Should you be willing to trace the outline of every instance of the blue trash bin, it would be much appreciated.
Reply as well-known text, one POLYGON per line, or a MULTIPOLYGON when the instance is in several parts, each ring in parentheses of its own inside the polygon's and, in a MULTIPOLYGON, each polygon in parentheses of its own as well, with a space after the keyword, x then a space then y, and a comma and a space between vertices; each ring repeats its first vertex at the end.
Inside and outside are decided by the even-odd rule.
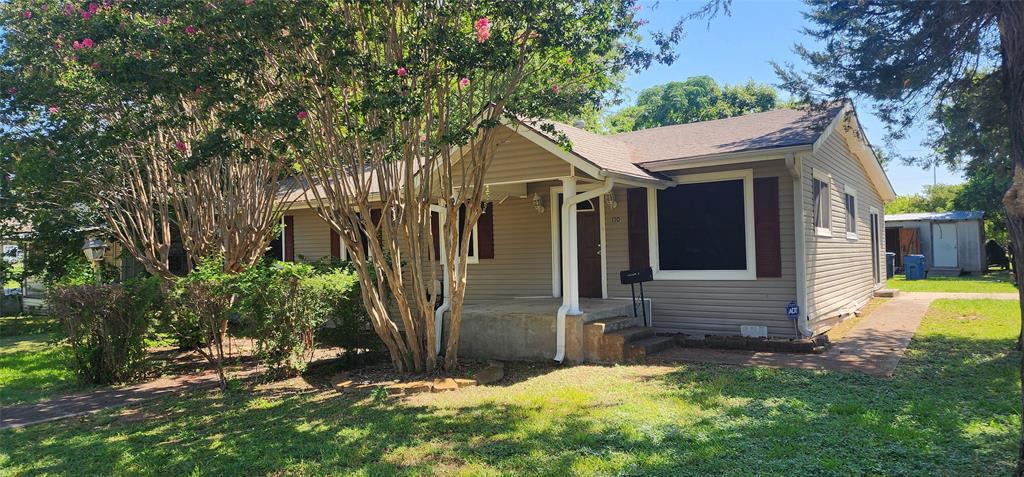
POLYGON ((918 280, 926 278, 925 274, 924 255, 906 255, 904 258, 904 262, 905 276, 907 280, 918 280))
POLYGON ((889 279, 893 278, 895 269, 895 257, 897 255, 893 252, 885 252, 886 260, 886 278, 889 279))

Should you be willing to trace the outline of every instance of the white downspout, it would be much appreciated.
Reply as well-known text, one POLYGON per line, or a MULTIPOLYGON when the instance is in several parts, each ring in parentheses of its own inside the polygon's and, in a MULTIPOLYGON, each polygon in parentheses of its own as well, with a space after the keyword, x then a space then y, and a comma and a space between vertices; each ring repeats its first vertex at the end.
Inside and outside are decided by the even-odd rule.
POLYGON ((556 353, 554 360, 559 363, 563 362, 565 354, 565 317, 569 314, 578 315, 583 313, 579 308, 579 291, 577 271, 578 267, 578 256, 576 234, 575 210, 578 203, 598 197, 610 192, 614 186, 615 182, 613 178, 607 178, 601 187, 576 195, 576 187, 575 178, 563 178, 563 203, 561 209, 562 224, 569 224, 563 229, 562 238, 562 264, 563 302, 556 313, 556 353))
POLYGON ((450 310, 451 306, 450 300, 449 271, 447 267, 446 248, 443 232, 446 220, 446 214, 439 212, 439 232, 440 264, 442 268, 442 281, 443 301, 441 305, 435 312, 435 355, 440 355, 441 349, 441 339, 443 331, 443 315, 450 310))
POLYGON ((794 223, 795 253, 795 262, 797 302, 800 312, 797 318, 797 327, 800 337, 809 337, 813 334, 808 325, 808 311, 806 265, 806 249, 805 242, 806 234, 801 167, 802 163, 793 153, 786 155, 785 164, 793 180, 794 223))

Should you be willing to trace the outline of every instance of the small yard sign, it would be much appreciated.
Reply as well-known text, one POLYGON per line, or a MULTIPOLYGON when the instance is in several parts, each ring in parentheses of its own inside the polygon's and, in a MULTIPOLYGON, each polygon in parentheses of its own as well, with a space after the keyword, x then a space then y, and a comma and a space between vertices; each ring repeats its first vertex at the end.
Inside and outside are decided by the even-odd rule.
POLYGON ((790 301, 786 306, 786 312, 788 316, 791 320, 795 320, 798 318, 800 311, 798 304, 794 301, 790 301))

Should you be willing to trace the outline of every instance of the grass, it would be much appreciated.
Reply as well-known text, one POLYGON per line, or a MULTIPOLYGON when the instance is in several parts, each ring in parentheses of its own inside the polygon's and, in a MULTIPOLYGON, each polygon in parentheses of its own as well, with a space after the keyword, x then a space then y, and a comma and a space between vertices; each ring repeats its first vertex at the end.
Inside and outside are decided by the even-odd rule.
POLYGON ((0 317, 0 405, 14 405, 33 401, 78 388, 75 373, 68 368, 68 350, 66 346, 57 342, 59 337, 57 321, 52 317, 0 317))
POLYGON ((897 275, 887 281, 887 287, 909 292, 951 292, 974 293, 1017 293, 1017 289, 1014 285, 1010 272, 1005 271, 995 271, 982 275, 966 275, 958 277, 930 277, 924 280, 906 280, 904 275, 897 275))
POLYGON ((109 475, 424 475, 1008 475, 1013 468, 1019 424, 1018 353, 1013 350, 1020 317, 1014 301, 936 301, 892 380, 858 374, 701 365, 672 367, 636 366, 551 368, 524 377, 516 367, 510 383, 378 403, 367 396, 321 391, 295 394, 243 391, 222 395, 202 393, 150 403, 134 411, 114 411, 95 416, 0 433, 0 474, 109 475))

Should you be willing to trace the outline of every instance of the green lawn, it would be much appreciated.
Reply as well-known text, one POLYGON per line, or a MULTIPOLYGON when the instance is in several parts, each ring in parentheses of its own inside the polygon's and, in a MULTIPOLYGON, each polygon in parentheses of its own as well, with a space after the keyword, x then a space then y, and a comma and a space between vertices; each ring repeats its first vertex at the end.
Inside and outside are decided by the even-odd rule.
POLYGON ((151 403, 134 412, 121 411, 0 433, 0 474, 117 475, 556 475, 1009 475, 1014 465, 1019 418, 1018 352, 1013 351, 1020 316, 1014 301, 936 301, 893 380, 856 374, 701 365, 673 367, 637 366, 577 366, 528 374, 516 367, 513 383, 375 404, 370 398, 321 391, 295 395, 236 391, 223 396, 205 393, 151 403))
POLYGON ((982 275, 966 275, 959 277, 930 277, 924 280, 915 280, 909 281, 905 279, 904 275, 897 275, 887 281, 887 287, 909 292, 953 292, 976 293, 1016 293, 1017 289, 1013 284, 1012 277, 1008 271, 995 271, 982 275))
POLYGON ((59 336, 57 320, 44 317, 1 317, 0 322, 0 405, 12 405, 36 400, 76 388, 76 375, 67 367, 68 351, 67 347, 56 342, 59 336))

